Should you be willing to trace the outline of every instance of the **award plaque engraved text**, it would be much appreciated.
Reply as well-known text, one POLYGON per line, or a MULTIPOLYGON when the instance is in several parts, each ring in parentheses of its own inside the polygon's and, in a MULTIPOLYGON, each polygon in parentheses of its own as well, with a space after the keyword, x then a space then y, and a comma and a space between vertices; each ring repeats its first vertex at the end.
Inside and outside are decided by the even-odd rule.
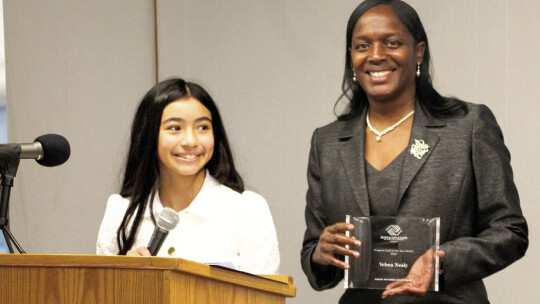
MULTIPOLYGON (((354 231, 347 232, 347 236, 356 238, 361 241, 361 246, 356 249, 360 254, 359 258, 353 258, 345 257, 345 261, 351 267, 345 271, 345 288, 354 288, 384 289, 390 283, 404 279, 417 259, 430 249, 437 253, 439 249, 440 218, 400 217, 377 216, 365 217, 357 217, 347 216, 346 222, 353 224, 355 227, 354 231)), ((434 277, 429 290, 439 291, 439 264, 438 257, 436 253, 433 258, 434 268, 434 277)))

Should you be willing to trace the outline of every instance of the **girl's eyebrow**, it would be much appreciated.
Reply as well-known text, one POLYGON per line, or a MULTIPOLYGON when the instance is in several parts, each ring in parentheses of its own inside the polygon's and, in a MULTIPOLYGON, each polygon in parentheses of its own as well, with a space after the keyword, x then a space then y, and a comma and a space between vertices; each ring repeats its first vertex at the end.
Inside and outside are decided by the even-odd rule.
MULTIPOLYGON (((178 122, 180 123, 185 122, 185 119, 178 117, 171 117, 166 119, 161 123, 163 124, 171 122, 178 122)), ((206 116, 203 116, 196 119, 195 118, 195 122, 199 122, 204 121, 212 122, 211 118, 206 116)))

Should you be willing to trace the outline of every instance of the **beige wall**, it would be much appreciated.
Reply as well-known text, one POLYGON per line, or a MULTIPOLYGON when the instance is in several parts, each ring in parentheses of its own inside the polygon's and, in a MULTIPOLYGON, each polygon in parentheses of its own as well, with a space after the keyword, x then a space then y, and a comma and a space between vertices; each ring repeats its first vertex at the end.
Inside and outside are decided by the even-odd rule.
POLYGON ((127 142, 129 126, 138 100, 155 81, 153 14, 153 4, 149 1, 131 1, 129 6, 123 1, 69 1, 26 1, 4 0, 8 127, 9 142, 32 142, 37 136, 48 133, 57 133, 66 137, 71 145, 71 156, 66 164, 53 168, 42 167, 32 160, 22 160, 12 191, 10 217, 13 232, 25 250, 32 253, 95 253, 95 241, 107 197, 118 188, 117 176, 121 167, 127 142))
MULTIPOLYGON (((48 169, 27 160, 22 162, 14 188, 11 217, 15 234, 27 251, 35 253, 91 253, 107 196, 118 189, 118 177, 127 143, 130 122, 137 102, 154 81, 153 24, 152 1, 73 1, 26 1, 4 0, 5 11, 9 137, 11 142, 27 142, 44 133, 55 132, 66 136, 72 144, 72 157, 64 166, 48 169)), ((202 83, 218 101, 239 167, 249 186, 266 197, 273 213, 281 248, 282 272, 294 276, 299 296, 287 303, 335 303, 342 287, 320 293, 311 290, 300 268, 299 255, 304 227, 303 213, 309 140, 314 129, 333 120, 333 105, 338 95, 343 69, 345 23, 358 1, 265 1, 158 0, 160 77, 181 76, 202 83)), ((423 20, 432 48, 436 86, 441 92, 474 102, 487 104, 497 116, 512 155, 515 177, 531 232, 531 245, 524 259, 486 280, 492 303, 529 303, 534 296, 535 274, 540 268, 533 259, 540 253, 538 231, 539 208, 535 204, 540 198, 535 188, 540 167, 536 159, 540 148, 537 119, 540 115, 539 94, 534 86, 539 82, 540 22, 536 17, 540 3, 528 0, 410 0, 423 20)))

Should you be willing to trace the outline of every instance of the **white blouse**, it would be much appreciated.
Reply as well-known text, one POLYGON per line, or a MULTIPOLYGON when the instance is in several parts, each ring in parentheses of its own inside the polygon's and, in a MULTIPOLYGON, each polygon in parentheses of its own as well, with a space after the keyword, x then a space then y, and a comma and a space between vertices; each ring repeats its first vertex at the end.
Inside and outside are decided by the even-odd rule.
MULTIPOLYGON (((180 221, 176 228, 170 231, 157 255, 163 257, 177 257, 203 263, 233 264, 235 269, 256 274, 277 274, 280 260, 277 237, 272 217, 266 201, 262 196, 250 191, 245 191, 241 194, 221 184, 207 172, 206 177, 201 190, 191 204, 185 209, 179 212, 180 221)), ((97 255, 116 255, 120 251, 116 240, 117 232, 130 201, 115 193, 109 197, 104 217, 99 231, 96 248, 97 255)), ((155 227, 150 216, 150 210, 148 206, 132 249, 148 245, 155 227)), ((156 219, 163 208, 157 193, 153 203, 153 211, 156 219)))

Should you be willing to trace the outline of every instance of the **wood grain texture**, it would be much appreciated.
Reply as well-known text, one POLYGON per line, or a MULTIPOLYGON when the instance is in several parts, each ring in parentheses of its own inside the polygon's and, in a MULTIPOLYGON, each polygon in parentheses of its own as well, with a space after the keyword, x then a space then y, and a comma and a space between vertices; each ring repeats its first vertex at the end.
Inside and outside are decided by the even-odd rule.
POLYGON ((286 276, 272 276, 268 278, 256 276, 179 259, 148 257, 141 258, 100 256, 68 255, 0 255, 0 276, 2 280, 0 287, 0 295, 1 303, 15 303, 19 304, 32 303, 76 304, 97 303, 261 303, 285 303, 285 297, 294 297, 296 291, 291 278, 286 276))

